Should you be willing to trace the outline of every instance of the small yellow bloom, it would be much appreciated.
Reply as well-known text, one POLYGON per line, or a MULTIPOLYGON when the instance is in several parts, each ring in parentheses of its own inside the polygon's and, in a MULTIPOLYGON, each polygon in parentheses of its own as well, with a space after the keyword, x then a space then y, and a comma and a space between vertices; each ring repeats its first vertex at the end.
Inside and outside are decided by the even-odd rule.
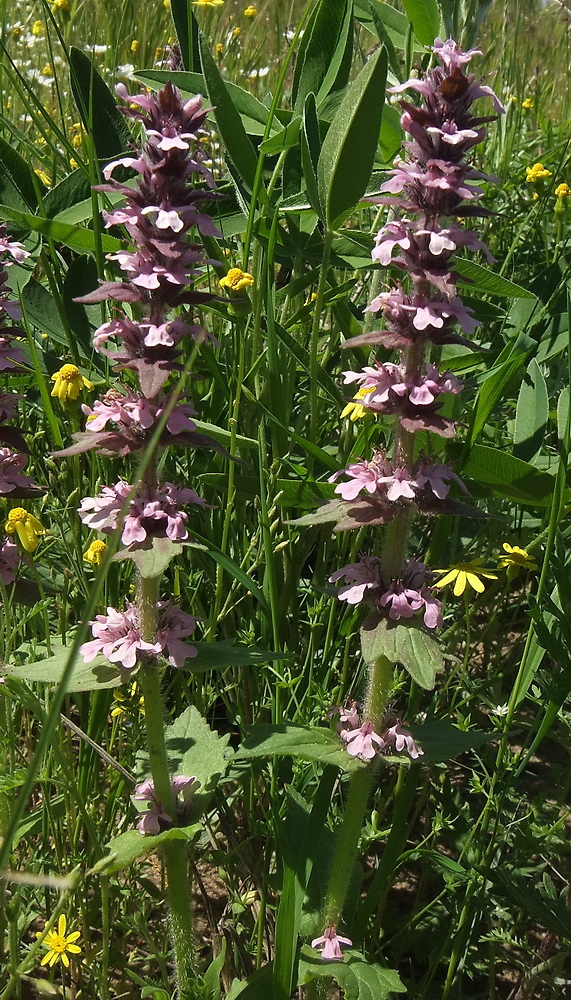
POLYGON ((40 168, 35 168, 34 172, 42 182, 47 187, 51 186, 51 180, 49 176, 40 168))
MULTIPOLYGON (((118 718, 124 715, 128 715, 130 709, 134 707, 131 700, 135 698, 137 691, 137 683, 134 681, 130 686, 128 690, 129 697, 119 689, 114 692, 114 699, 116 703, 111 710, 110 714, 112 718, 118 718)), ((137 706, 139 714, 145 716, 144 701, 144 697, 141 695, 138 701, 137 706)))
POLYGON ((77 169, 79 165, 77 161, 73 157, 69 159, 69 164, 72 169, 77 169))
POLYGON ((163 0, 163 5, 166 10, 170 12, 171 10, 171 0, 163 0))
MULTIPOLYGON (((58 921, 58 927, 57 931, 52 928, 47 934, 42 944, 48 948, 46 955, 42 958, 41 965, 49 965, 50 969, 59 959, 67 969, 70 964, 68 954, 81 954, 81 948, 75 942, 80 938, 80 932, 76 931, 66 936, 66 918, 64 914, 61 914, 58 921)), ((37 932, 36 937, 40 938, 43 932, 37 932)))
POLYGON ((238 295, 254 284, 254 279, 252 275, 243 271, 239 268, 231 268, 228 272, 226 276, 221 279, 219 283, 222 288, 226 289, 231 296, 238 295))
POLYGON ((352 401, 348 402, 341 413, 341 418, 349 417, 353 421, 366 417, 371 416, 371 411, 357 401, 362 399, 371 392, 372 386, 368 387, 361 387, 354 396, 352 401))
POLYGON ((528 111, 532 109, 534 105, 532 99, 530 98, 526 98, 522 103, 521 107, 524 111, 528 111))
POLYGON ((518 546, 512 546, 504 542, 502 546, 506 554, 498 556, 498 568, 506 570, 508 580, 511 581, 523 570, 535 571, 539 568, 533 557, 524 549, 518 546))
POLYGON ((44 29, 41 21, 37 20, 33 23, 31 31, 34 36, 38 36, 42 34, 44 29))
POLYGON ((237 38, 240 36, 241 32, 241 27, 237 26, 233 29, 232 34, 233 38, 237 38))
POLYGON ((249 18, 253 18, 257 15, 257 11, 255 7, 253 5, 249 5, 244 11, 244 16, 249 18))
POLYGON ((94 540, 89 546, 84 555, 83 560, 98 568, 102 563, 104 557, 108 547, 107 544, 100 540, 94 540))
POLYGON ((16 533, 21 544, 26 552, 33 553, 39 544, 39 537, 45 533, 42 524, 37 518, 22 507, 16 507, 9 512, 8 519, 5 524, 5 529, 8 534, 16 533))
POLYGON ((130 51, 135 55, 138 51, 140 43, 137 39, 135 39, 131 42, 130 51))
POLYGON ((218 43, 215 49, 216 55, 218 59, 222 59, 224 51, 224 46, 222 43, 218 43))
POLYGON ((53 0, 52 7, 54 11, 60 11, 64 14, 69 14, 71 10, 71 5, 69 0, 53 0))
POLYGON ((497 576, 487 570, 482 569, 481 566, 484 560, 480 558, 467 562, 460 562, 450 568, 434 570, 437 573, 446 575, 432 585, 437 588, 442 588, 454 582, 453 594, 457 597, 462 595, 468 585, 479 594, 484 592, 485 586, 480 577, 492 580, 497 580, 497 576))
POLYGON ((72 364, 64 364, 60 370, 50 377, 55 383, 50 396, 58 398, 64 404, 71 400, 75 402, 83 388, 90 390, 94 388, 93 384, 81 374, 78 368, 72 364))
POLYGON ((552 172, 543 167, 542 163, 536 163, 531 167, 526 167, 526 183, 535 183, 552 176, 552 172))
POLYGON ((224 0, 193 0, 193 5, 200 7, 218 7, 223 5, 224 0))
POLYGON ((555 197, 559 199, 564 199, 568 198, 571 194, 571 188, 565 183, 560 183, 555 190, 555 197))
POLYGON ((49 77, 54 75, 54 71, 52 66, 49 64, 45 64, 42 70, 42 74, 49 77))
POLYGON ((11 28, 11 33, 14 38, 18 38, 22 33, 22 28, 18 23, 11 28))

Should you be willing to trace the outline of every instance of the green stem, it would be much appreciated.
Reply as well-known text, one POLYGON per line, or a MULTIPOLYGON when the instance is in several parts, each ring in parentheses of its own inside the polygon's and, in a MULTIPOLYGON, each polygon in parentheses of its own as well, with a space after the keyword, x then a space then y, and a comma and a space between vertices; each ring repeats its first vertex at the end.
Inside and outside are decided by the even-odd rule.
POLYGON ((323 302, 327 284, 327 275, 333 240, 333 232, 327 229, 324 235, 323 251, 321 268, 315 302, 311 333, 310 350, 310 441, 315 443, 317 439, 318 417, 318 353, 321 316, 323 308, 323 302))
MULTIPOLYGON (((327 925, 339 923, 342 913, 349 885, 375 771, 374 766, 367 766, 359 769, 352 777, 344 818, 336 846, 327 892, 325 907, 325 920, 327 925)), ((369 688, 364 714, 365 720, 376 722, 382 720, 392 680, 393 664, 385 657, 381 655, 376 661, 372 668, 369 680, 369 688)))
MULTIPOLYGON (((167 881, 167 898, 170 914, 178 990, 181 1000, 190 994, 194 979, 191 907, 191 891, 186 841, 166 841, 163 847, 167 881)), ((163 716, 163 707, 159 669, 154 661, 142 661, 138 677, 144 698, 145 714, 145 725, 151 773, 156 796, 166 813, 176 819, 176 805, 171 786, 171 777, 166 749, 163 716)), ((139 587, 139 608, 141 636, 147 642, 155 639, 157 624, 157 602, 159 577, 149 579, 141 579, 139 587)))

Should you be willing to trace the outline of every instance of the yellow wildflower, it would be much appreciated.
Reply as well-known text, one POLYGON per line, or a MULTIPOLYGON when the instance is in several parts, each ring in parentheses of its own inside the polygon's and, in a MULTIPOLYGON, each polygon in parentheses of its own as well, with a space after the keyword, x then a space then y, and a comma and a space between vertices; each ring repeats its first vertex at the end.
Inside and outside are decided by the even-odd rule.
POLYGON ((222 43, 218 43, 215 48, 216 56, 218 59, 222 59, 224 51, 224 46, 222 43))
POLYGON ((36 549, 39 543, 39 537, 45 533, 42 524, 37 518, 22 507, 16 507, 9 512, 8 519, 5 524, 5 529, 8 534, 16 533, 21 544, 27 553, 32 553, 36 549))
POLYGON ((241 27, 237 26, 233 29, 232 34, 233 38, 237 38, 240 36, 241 32, 241 27))
POLYGON ((521 107, 524 111, 528 111, 532 109, 534 105, 532 99, 530 98, 526 98, 522 103, 521 107))
POLYGON ((54 71, 52 66, 49 64, 45 64, 42 70, 42 74, 49 77, 54 75, 54 71))
POLYGON ((166 10, 170 12, 171 10, 171 0, 163 0, 163 5, 166 10))
POLYGON ((223 5, 224 0, 193 0, 193 5, 201 7, 217 7, 223 5))
POLYGON ((83 388, 93 390, 94 386, 89 380, 82 376, 78 368, 73 364, 64 364, 57 373, 51 376, 51 380, 55 382, 50 396, 58 398, 63 403, 76 400, 83 388))
POLYGON ((348 417, 353 421, 367 417, 371 415, 371 411, 357 401, 361 399, 371 392, 372 386, 367 387, 361 387, 354 396, 352 401, 348 402, 341 413, 341 418, 348 417))
POLYGON ((38 36, 42 34, 44 29, 43 24, 40 20, 37 20, 33 23, 31 31, 34 36, 38 36))
MULTIPOLYGON (((110 713, 112 718, 117 718, 122 716, 128 714, 129 708, 133 707, 130 703, 130 699, 134 698, 137 692, 137 684, 135 680, 128 689, 129 697, 122 693, 121 689, 114 691, 114 699, 117 704, 112 708, 110 713)), ((138 701, 138 710, 141 715, 145 716, 144 701, 144 697, 141 695, 138 701)))
POLYGON ((42 182, 47 187, 51 186, 51 180, 49 176, 40 168, 35 168, 34 172, 42 182))
POLYGON ((526 167, 526 183, 535 183, 552 176, 552 172, 543 167, 542 163, 536 163, 531 167, 526 167))
MULTIPOLYGON (((81 948, 75 942, 79 939, 80 933, 78 930, 66 936, 66 918, 64 914, 61 914, 58 921, 58 927, 57 931, 52 928, 47 934, 42 944, 48 948, 46 955, 42 958, 41 965, 49 965, 50 969, 59 959, 67 969, 70 964, 68 954, 80 954, 81 948)), ((38 938, 42 936, 42 931, 35 934, 38 938)))
POLYGON ((69 159, 69 164, 72 169, 77 169, 79 165, 77 161, 73 157, 69 159))
POLYGON ((512 580, 523 570, 530 570, 535 571, 539 568, 533 557, 524 549, 518 546, 512 546, 504 542, 502 546, 506 554, 498 556, 498 568, 506 570, 508 581, 512 580))
POLYGON ((239 268, 231 268, 228 272, 226 276, 221 279, 219 283, 222 288, 226 289, 231 296, 238 295, 254 284, 254 279, 252 275, 243 271, 239 268))
POLYGON ((84 561, 89 563, 98 568, 102 563, 104 557, 108 547, 106 543, 101 540, 94 540, 89 546, 83 556, 84 561))
POLYGON ((135 38, 131 43, 130 50, 133 54, 137 54, 140 45, 139 41, 135 38))
POLYGON ((11 29, 11 33, 14 38, 18 38, 22 33, 22 28, 19 24, 15 24, 11 29))
POLYGON ((249 18, 253 18, 257 15, 257 11, 255 7, 253 5, 249 5, 244 11, 244 16, 249 18))
POLYGON ((52 7, 54 11, 60 11, 64 14, 69 14, 71 10, 71 5, 69 0, 53 0, 52 7))
POLYGON ((571 194, 571 188, 565 183, 559 184, 555 190, 555 197, 559 199, 564 199, 568 198, 571 194))
POLYGON ((453 594, 457 597, 463 595, 467 585, 480 594, 484 592, 485 586, 480 577, 492 580, 497 580, 497 576, 481 568, 484 559, 479 558, 468 562, 460 562, 449 568, 435 570, 436 573, 445 574, 441 579, 432 585, 438 589, 454 583, 453 594))

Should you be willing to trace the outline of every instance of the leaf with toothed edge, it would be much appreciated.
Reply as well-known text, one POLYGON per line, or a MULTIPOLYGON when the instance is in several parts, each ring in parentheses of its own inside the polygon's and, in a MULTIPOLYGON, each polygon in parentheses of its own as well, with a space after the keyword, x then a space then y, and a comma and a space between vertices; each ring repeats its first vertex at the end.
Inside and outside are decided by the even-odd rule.
POLYGON ((434 687, 436 671, 444 668, 444 658, 438 641, 416 620, 408 620, 405 624, 398 622, 392 622, 374 612, 365 620, 361 628, 361 643, 364 660, 369 664, 373 664, 379 657, 384 656, 394 664, 401 664, 417 684, 426 690, 430 690, 434 687))

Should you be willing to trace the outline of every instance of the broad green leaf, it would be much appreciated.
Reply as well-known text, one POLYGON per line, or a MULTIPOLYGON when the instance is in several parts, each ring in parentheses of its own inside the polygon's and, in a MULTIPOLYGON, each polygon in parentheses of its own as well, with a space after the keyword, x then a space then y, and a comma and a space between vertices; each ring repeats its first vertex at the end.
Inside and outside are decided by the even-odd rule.
POLYGON ((93 204, 90 197, 91 187, 90 180, 83 169, 75 169, 56 185, 47 192, 43 199, 43 207, 47 217, 52 218, 81 204, 85 204, 85 211, 82 218, 65 219, 57 221, 74 222, 84 221, 92 217, 93 209, 93 204))
POLYGON ((309 761, 332 765, 344 771, 354 771, 364 766, 362 762, 349 756, 337 735, 324 728, 297 725, 284 723, 275 725, 263 724, 250 727, 247 731, 247 737, 242 746, 236 753, 236 759, 249 759, 274 755, 294 757, 309 761))
POLYGON ((462 467, 463 474, 491 488, 496 493, 516 502, 533 505, 546 506, 550 504, 555 484, 554 477, 547 473, 538 471, 535 467, 511 455, 505 451, 477 444, 471 450, 462 467))
POLYGON ((352 0, 320 0, 315 15, 307 27, 298 51, 293 93, 294 111, 300 113, 308 94, 315 93, 318 106, 322 103, 334 84, 345 53, 347 40, 352 24, 352 0))
POLYGON ((188 0, 171 0, 170 8, 175 27, 183 65, 186 71, 200 71, 200 58, 198 44, 198 24, 188 0))
POLYGON ((529 365, 520 389, 517 406, 514 435, 514 455, 518 458, 533 463, 533 459, 540 453, 544 439, 549 417, 548 393, 545 379, 536 360, 532 359, 529 365))
POLYGON ((242 980, 234 979, 227 995, 226 1000, 268 1000, 273 1000, 272 995, 272 984, 273 962, 269 963, 249 975, 246 980, 242 980))
POLYGON ((426 722, 422 724, 406 726, 425 753, 419 760, 419 763, 427 763, 440 762, 456 758, 460 754, 470 749, 479 747, 495 737, 492 735, 473 730, 463 732, 447 720, 426 722))
POLYGON ((180 555, 183 550, 183 544, 174 542, 167 537, 159 537, 155 536, 147 539, 142 545, 132 548, 121 549, 113 555, 113 561, 121 561, 130 560, 134 562, 142 578, 149 579, 161 576, 168 566, 172 559, 180 555))
POLYGON ((103 80, 90 58, 73 45, 69 51, 70 78, 73 94, 79 113, 87 132, 91 135, 98 157, 104 159, 119 156, 128 149, 131 136, 125 118, 118 110, 116 99, 103 80))
MULTIPOLYGON (((25 229, 34 231, 54 240, 54 242, 63 244, 80 254, 95 254, 95 239, 93 231, 74 225, 70 225, 16 210, 0 204, 0 219, 17 223, 25 229)), ((104 233, 101 237, 101 247, 104 252, 116 252, 122 247, 121 241, 104 233)))
POLYGON ((386 49, 380 48, 368 61, 359 75, 349 88, 324 140, 318 164, 318 186, 320 201, 324 208, 327 225, 331 228, 337 220, 356 205, 365 193, 372 170, 379 139, 383 110, 387 63, 386 49))
MULTIPOLYGON (((192 799, 192 807, 189 819, 195 822, 207 806, 220 778, 225 774, 232 752, 227 746, 229 735, 220 736, 210 728, 206 721, 194 706, 189 706, 174 722, 165 728, 165 741, 167 754, 172 775, 183 775, 187 777, 195 776, 200 784, 192 799)), ((150 772, 148 753, 144 749, 136 754, 136 770, 138 778, 145 778, 150 772)))
POLYGON ((226 938, 222 937, 220 952, 211 962, 206 970, 203 974, 203 983, 206 993, 204 1000, 222 1000, 220 977, 225 962, 226 954, 226 938))
POLYGON ((423 45, 432 46, 439 32, 439 25, 440 21, 437 0, 402 0, 402 5, 406 15, 411 23, 415 34, 418 39, 423 45))
MULTIPOLYGON (((38 203, 31 167, 14 147, 4 139, 0 137, 0 203, 19 210, 25 211, 36 208, 38 203)), ((43 188, 42 182, 37 179, 38 187, 43 188)))
POLYGON ((382 655, 395 664, 401 664, 419 686, 427 690, 434 688, 436 671, 444 668, 444 659, 439 642, 419 623, 413 620, 405 623, 392 622, 373 613, 363 623, 361 630, 361 642, 363 657, 370 666, 382 655))
POLYGON ((454 262, 454 269, 470 281, 470 288, 489 294, 517 298, 535 299, 534 293, 467 258, 456 258, 454 262))
POLYGON ((400 122, 400 116, 397 108, 387 104, 384 109, 379 141, 380 149, 384 161, 392 163, 395 156, 400 149, 404 140, 404 134, 400 122))
POLYGON ((314 93, 309 93, 304 103, 301 134, 300 138, 301 144, 301 159, 305 186, 310 204, 318 217, 323 218, 323 209, 319 197, 317 179, 317 170, 321 144, 319 126, 314 93))
POLYGON ((304 985, 314 980, 325 978, 335 980, 343 991, 345 1000, 386 1000, 396 993, 400 994, 405 993, 406 989, 395 970, 388 969, 368 959, 363 955, 351 949, 344 951, 343 962, 327 962, 320 958, 317 952, 305 945, 301 950, 298 978, 298 985, 304 985))
POLYGON ((23 307, 27 320, 43 333, 47 333, 55 342, 64 345, 68 349, 68 340, 66 335, 65 328, 53 297, 49 290, 35 278, 32 276, 27 283, 22 292, 22 299, 23 307))
MULTIPOLYGON (((95 690, 106 688, 113 688, 125 683, 129 673, 110 663, 104 656, 98 656, 90 663, 85 663, 79 655, 66 684, 66 692, 75 692, 95 690)), ((21 665, 8 665, 6 669, 7 676, 30 682, 39 682, 48 683, 54 686, 60 682, 70 651, 69 647, 65 647, 52 643, 53 655, 45 659, 21 665)))
POLYGON ((203 827, 199 824, 194 824, 186 827, 175 827, 153 836, 149 836, 142 834, 136 829, 126 831, 111 840, 107 845, 109 852, 105 857, 99 860, 90 871, 95 874, 102 873, 107 875, 115 873, 127 868, 135 861, 160 848, 166 841, 183 840, 190 843, 200 835, 203 827))
MULTIPOLYGON (((229 157, 249 191, 252 191, 257 167, 257 154, 247 134, 231 95, 219 71, 208 44, 203 35, 199 32, 199 45, 205 83, 208 97, 213 106, 217 124, 229 157)), ((262 184, 259 191, 265 195, 265 189, 262 184)))
MULTIPOLYGON (((224 428, 219 427, 206 421, 195 420, 196 428, 202 433, 206 433, 221 444, 229 445, 231 438, 231 432, 224 428)), ((240 446, 248 448, 258 447, 258 440, 247 437, 243 435, 237 434, 236 441, 240 446)))
POLYGON ((260 143, 259 150, 267 155, 276 155, 283 151, 293 147, 298 143, 301 125, 301 117, 295 117, 287 126, 267 139, 260 143))
POLYGON ((95 367, 104 377, 106 365, 99 355, 93 351, 92 338, 92 324, 96 326, 100 323, 101 312, 99 306, 86 306, 75 301, 76 297, 82 296, 93 290, 97 285, 98 277, 96 263, 92 257, 81 255, 73 259, 65 275, 62 293, 63 308, 71 331, 77 344, 80 353, 88 368, 95 367))
POLYGON ((569 417, 569 407, 571 387, 567 386, 560 392, 557 405, 557 418, 558 438, 560 443, 565 442, 567 424, 569 417))
POLYGON ((391 70, 398 80, 402 79, 401 75, 402 71, 401 65, 383 16, 384 10, 387 6, 386 4, 380 4, 378 0, 369 0, 369 10, 373 25, 381 44, 386 45, 388 61, 391 70))

